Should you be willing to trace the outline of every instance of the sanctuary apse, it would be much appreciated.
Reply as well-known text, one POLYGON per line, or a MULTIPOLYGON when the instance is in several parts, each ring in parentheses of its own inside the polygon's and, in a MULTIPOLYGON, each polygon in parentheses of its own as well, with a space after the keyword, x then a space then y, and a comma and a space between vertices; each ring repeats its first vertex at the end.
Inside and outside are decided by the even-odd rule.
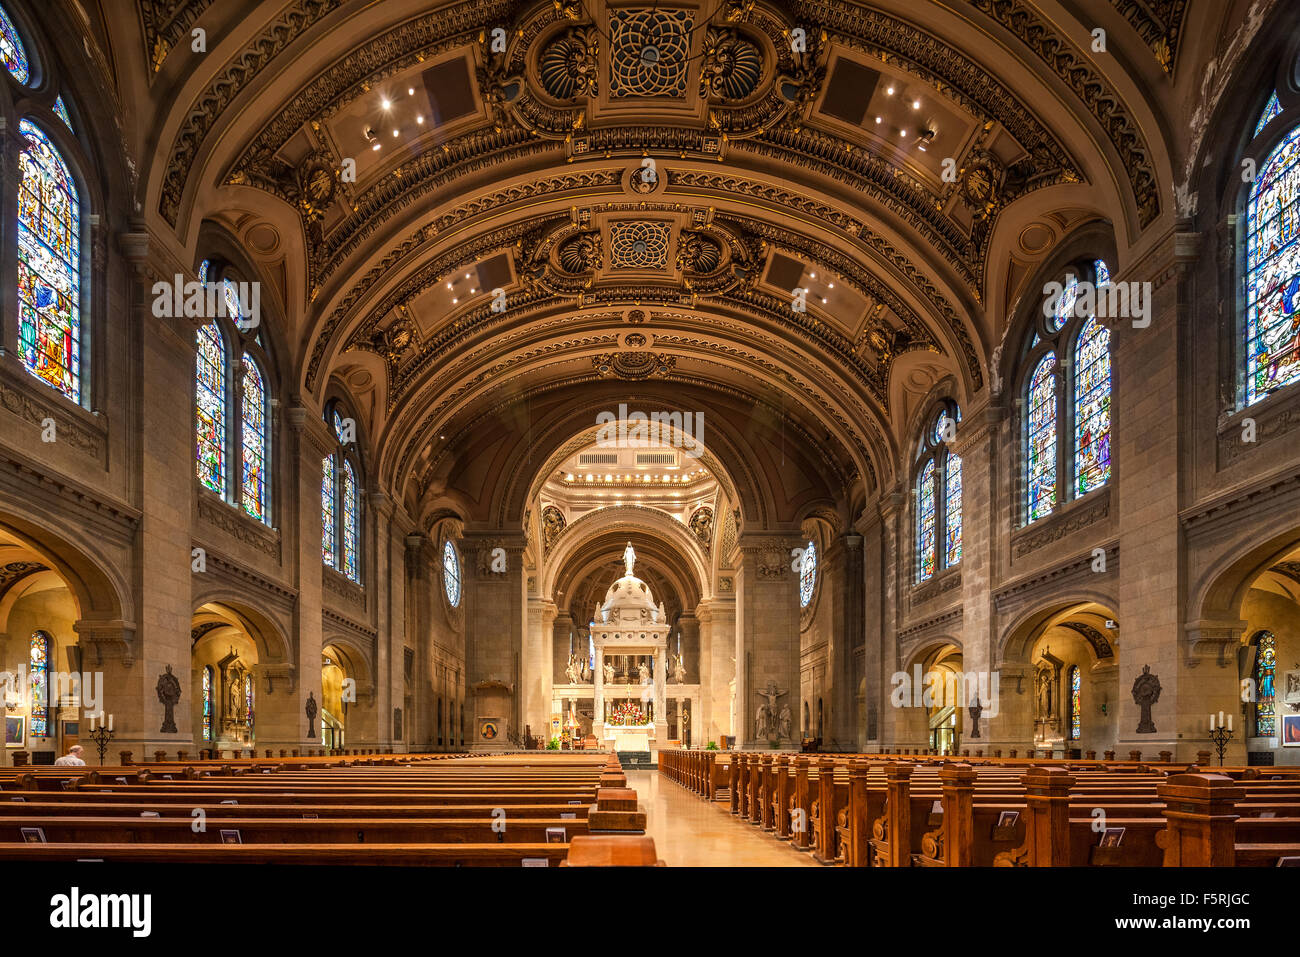
POLYGON ((4 0, 0 7, 1 218, 0 377, 0 667, 9 674, 3 764, 48 762, 88 736, 90 715, 114 716, 109 754, 502 751, 644 736, 647 751, 686 747, 1078 757, 1135 751, 1189 761, 1213 745, 1211 717, 1235 720, 1225 757, 1236 765, 1300 765, 1300 326, 1293 231, 1300 136, 1300 18, 1287 2, 1086 3, 701 0, 416 3, 4 0))

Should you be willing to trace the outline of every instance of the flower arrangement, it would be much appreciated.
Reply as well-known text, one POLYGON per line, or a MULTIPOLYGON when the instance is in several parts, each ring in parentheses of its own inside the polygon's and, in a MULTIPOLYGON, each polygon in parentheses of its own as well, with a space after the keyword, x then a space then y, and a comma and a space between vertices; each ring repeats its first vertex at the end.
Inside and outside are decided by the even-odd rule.
POLYGON ((647 723, 647 719, 637 704, 633 702, 624 702, 617 705, 612 711, 610 723, 614 725, 642 725, 647 723))

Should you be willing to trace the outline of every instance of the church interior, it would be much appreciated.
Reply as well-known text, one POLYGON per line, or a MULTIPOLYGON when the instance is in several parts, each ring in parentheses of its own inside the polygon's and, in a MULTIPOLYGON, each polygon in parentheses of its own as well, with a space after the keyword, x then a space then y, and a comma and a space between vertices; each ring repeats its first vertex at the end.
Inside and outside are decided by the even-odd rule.
POLYGON ((1279 0, 0 0, 0 697, 2 704, 0 860, 51 862, 928 867, 1291 866, 1300 859, 1300 5, 1279 0))

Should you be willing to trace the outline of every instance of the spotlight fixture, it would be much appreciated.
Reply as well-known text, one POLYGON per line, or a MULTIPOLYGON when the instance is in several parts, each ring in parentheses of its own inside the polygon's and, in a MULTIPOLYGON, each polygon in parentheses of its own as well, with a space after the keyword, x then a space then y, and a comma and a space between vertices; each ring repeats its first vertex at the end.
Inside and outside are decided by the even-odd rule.
POLYGON ((893 96, 895 89, 892 85, 887 87, 886 91, 887 95, 893 96))
POLYGON ((417 124, 423 125, 425 121, 423 115, 417 115, 417 124))
POLYGON ((381 99, 381 105, 382 109, 387 110, 391 109, 392 104, 390 100, 386 97, 381 99))
POLYGON ((408 95, 414 95, 414 88, 412 87, 408 87, 408 95))

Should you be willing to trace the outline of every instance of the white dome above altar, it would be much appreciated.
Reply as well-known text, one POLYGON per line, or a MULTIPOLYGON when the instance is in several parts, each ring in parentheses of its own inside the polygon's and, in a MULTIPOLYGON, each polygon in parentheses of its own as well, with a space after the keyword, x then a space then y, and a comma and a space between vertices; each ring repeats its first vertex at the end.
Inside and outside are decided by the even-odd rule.
POLYGON ((629 541, 624 553, 625 575, 616 580, 608 589, 603 604, 597 607, 592 624, 613 624, 621 622, 632 622, 650 625, 667 625, 666 616, 662 602, 656 605, 653 595, 647 583, 633 574, 635 553, 629 541))

